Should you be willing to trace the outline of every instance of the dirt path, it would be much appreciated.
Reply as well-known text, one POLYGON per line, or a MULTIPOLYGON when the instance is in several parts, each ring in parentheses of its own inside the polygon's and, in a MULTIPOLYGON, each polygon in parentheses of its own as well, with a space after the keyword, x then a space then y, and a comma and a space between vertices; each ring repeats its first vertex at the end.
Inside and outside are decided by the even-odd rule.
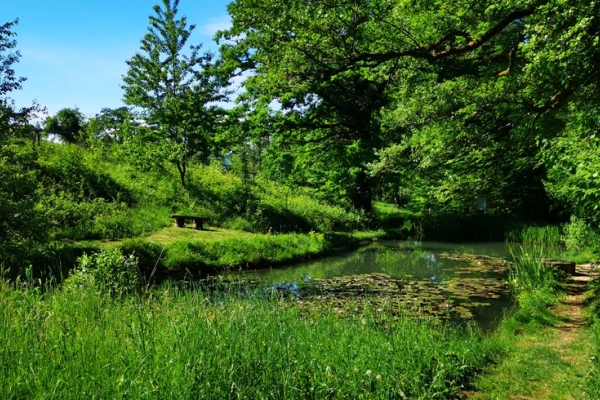
POLYGON ((587 323, 584 310, 588 283, 600 274, 600 269, 589 264, 577 265, 576 274, 567 281, 567 294, 563 301, 552 309, 559 321, 556 325, 532 334, 517 335, 510 344, 513 348, 502 362, 484 373, 477 382, 478 392, 465 393, 467 399, 587 399, 585 391, 585 379, 591 365, 589 359, 592 349, 592 339, 589 332, 585 327, 587 323))

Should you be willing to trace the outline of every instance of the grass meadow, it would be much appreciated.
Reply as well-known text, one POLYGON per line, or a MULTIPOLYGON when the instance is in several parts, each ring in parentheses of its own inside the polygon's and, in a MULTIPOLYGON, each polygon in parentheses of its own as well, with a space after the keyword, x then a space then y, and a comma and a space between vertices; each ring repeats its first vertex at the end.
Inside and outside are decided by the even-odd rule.
POLYGON ((27 398, 46 399, 91 398, 240 398, 301 399, 350 398, 389 399, 393 398, 442 399, 457 397, 473 374, 489 361, 496 349, 475 330, 445 326, 430 320, 402 319, 391 323, 385 315, 376 311, 345 318, 340 318, 334 308, 314 316, 277 296, 262 292, 210 294, 196 288, 165 287, 137 296, 113 299, 90 288, 66 287, 41 291, 26 285, 16 287, 3 282, 0 288, 0 398, 11 399, 27 398))

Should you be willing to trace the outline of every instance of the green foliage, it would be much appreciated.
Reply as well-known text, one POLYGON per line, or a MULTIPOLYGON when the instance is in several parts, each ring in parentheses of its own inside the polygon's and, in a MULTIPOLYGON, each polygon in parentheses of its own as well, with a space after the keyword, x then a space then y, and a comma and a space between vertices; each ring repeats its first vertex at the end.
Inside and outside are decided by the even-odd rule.
MULTIPOLYGON (((331 199, 345 198, 356 207, 370 211, 372 189, 387 185, 387 190, 407 189, 416 212, 435 207, 446 213, 474 213, 477 196, 487 195, 490 214, 545 218, 557 212, 543 187, 547 168, 554 169, 553 163, 540 163, 540 142, 561 135, 564 120, 572 120, 575 113, 560 107, 577 94, 584 106, 591 132, 596 130, 593 108, 597 103, 598 65, 597 26, 598 5, 577 1, 552 1, 530 4, 514 1, 502 3, 483 1, 465 8, 463 4, 434 1, 428 3, 336 0, 326 3, 259 1, 238 1, 229 5, 233 27, 219 34, 225 66, 234 72, 251 71, 240 99, 246 109, 249 134, 238 139, 256 144, 269 142, 266 152, 268 172, 304 186, 317 187, 331 199), (268 104, 277 99, 284 111, 268 112, 268 104), (546 23, 551 17, 557 24, 546 23)), ((582 156, 589 160, 578 180, 593 174, 593 150, 582 156)), ((585 203, 593 208, 593 187, 584 188, 591 200, 585 203)), ((557 164, 556 172, 570 174, 557 164)))
POLYGON ((17 18, 16 20, 0 25, 0 100, 4 100, 4 96, 10 92, 21 88, 21 84, 27 79, 23 77, 16 77, 14 69, 12 68, 13 64, 18 63, 21 56, 19 51, 12 52, 16 47, 16 40, 12 38, 16 36, 16 34, 13 30, 19 21, 17 18))
POLYGON ((235 238, 212 242, 188 240, 171 243, 166 250, 164 263, 167 268, 196 270, 200 267, 210 267, 214 269, 232 267, 246 267, 287 262, 304 259, 312 256, 319 255, 331 250, 331 244, 325 239, 323 234, 311 233, 307 235, 295 234, 267 235, 256 235, 246 238, 235 238))
POLYGON ((4 338, 0 358, 4 371, 0 376, 0 397, 78 398, 90 394, 105 398, 227 398, 233 396, 244 398, 302 399, 308 398, 361 398, 384 399, 409 397, 419 399, 444 399, 458 396, 466 382, 498 349, 484 342, 477 332, 439 325, 427 320, 402 319, 390 324, 385 315, 373 311, 345 319, 338 317, 333 309, 317 314, 305 314, 298 308, 258 293, 245 300, 235 293, 211 296, 199 290, 182 290, 172 287, 157 290, 146 297, 113 301, 88 288, 49 291, 43 298, 32 291, 9 288, 3 281, 0 285, 0 337, 4 338))
POLYGON ((67 143, 75 143, 81 141, 81 135, 85 125, 84 116, 79 110, 78 108, 64 108, 59 110, 56 115, 46 119, 44 126, 44 132, 47 134, 57 134, 67 143))
POLYGON ((508 242, 515 243, 521 243, 527 245, 531 245, 545 247, 556 247, 564 245, 561 226, 553 225, 540 226, 524 225, 511 226, 505 234, 505 238, 508 242))
POLYGON ((599 397, 600 395, 600 351, 597 349, 600 349, 600 324, 597 317, 594 317, 594 322, 592 326, 593 336, 594 345, 596 350, 594 354, 590 358, 593 365, 587 379, 587 388, 588 392, 591 397, 599 397))
POLYGON ((255 231, 262 232, 307 232, 313 230, 322 232, 335 231, 348 231, 359 228, 362 224, 361 214, 356 211, 348 211, 341 207, 337 207, 315 199, 300 188, 296 189, 264 180, 258 180, 252 190, 254 196, 258 199, 253 213, 249 219, 253 223, 255 231))
POLYGON ((124 237, 139 233, 134 231, 128 217, 134 200, 129 190, 116 182, 110 175, 93 166, 93 160, 86 160, 86 153, 76 146, 58 146, 49 144, 39 147, 35 168, 39 171, 40 197, 38 208, 44 215, 47 226, 53 238, 60 239, 64 238, 77 239, 124 237))
POLYGON ((190 47, 190 54, 187 55, 182 51, 196 25, 188 27, 186 17, 176 19, 179 0, 163 0, 163 8, 159 5, 154 6, 155 16, 149 16, 150 25, 147 33, 141 40, 142 53, 138 53, 127 62, 129 69, 124 79, 125 100, 126 104, 141 107, 145 112, 144 117, 153 129, 135 131, 144 146, 148 147, 153 157, 173 163, 178 169, 182 186, 187 185, 185 180, 188 164, 193 157, 205 161, 210 152, 215 119, 220 112, 218 108, 208 104, 224 99, 224 95, 220 92, 221 82, 212 74, 208 72, 213 54, 198 55, 202 45, 190 47))
POLYGON ((598 192, 600 181, 598 176, 600 151, 600 143, 597 136, 600 125, 597 117, 599 110, 596 97, 598 82, 594 88, 586 88, 569 106, 568 110, 564 110, 561 116, 561 122, 564 128, 557 137, 542 140, 540 156, 549 172, 545 182, 548 192, 562 205, 577 216, 583 218, 592 223, 597 227, 600 223, 598 208, 598 192))
POLYGON ((572 252, 580 252, 588 249, 594 251, 600 251, 600 237, 584 220, 573 215, 569 223, 564 226, 564 242, 568 250, 572 252))
POLYGON ((381 2, 374 2, 371 9, 362 3, 358 6, 342 0, 331 4, 316 4, 306 7, 300 2, 285 4, 269 0, 251 3, 244 1, 233 3, 228 7, 233 21, 232 29, 218 34, 224 43, 221 49, 225 66, 234 71, 253 70, 244 84, 247 90, 240 98, 250 110, 248 126, 254 129, 241 140, 253 140, 255 144, 267 138, 275 151, 265 156, 269 174, 287 176, 291 166, 294 172, 288 176, 297 184, 318 188, 327 193, 328 200, 344 197, 346 201, 367 212, 371 211, 373 181, 366 173, 366 166, 374 160, 374 149, 381 145, 378 116, 379 110, 389 102, 387 88, 399 67, 393 64, 380 67, 377 71, 348 68, 343 67, 358 52, 367 50, 371 44, 370 29, 377 30, 381 2), (273 100, 279 101, 285 112, 277 113, 265 111, 273 100), (228 39, 233 37, 242 38, 233 44, 228 39), (252 18, 256 12, 266 18, 252 18), (328 12, 335 7, 336 13, 328 12))
POLYGON ((141 280, 137 257, 133 254, 125 255, 118 249, 104 250, 90 255, 84 254, 77 259, 77 265, 70 274, 63 284, 65 290, 72 291, 84 290, 88 288, 92 288, 112 297, 118 298, 137 293, 141 287, 141 280))
POLYGON ((21 268, 26 267, 31 256, 47 238, 47 229, 39 229, 43 226, 43 220, 37 209, 37 203, 39 199, 38 186, 38 173, 30 167, 35 164, 35 152, 27 147, 22 147, 20 142, 0 143, 0 264, 7 268, 14 268, 17 274, 21 268))

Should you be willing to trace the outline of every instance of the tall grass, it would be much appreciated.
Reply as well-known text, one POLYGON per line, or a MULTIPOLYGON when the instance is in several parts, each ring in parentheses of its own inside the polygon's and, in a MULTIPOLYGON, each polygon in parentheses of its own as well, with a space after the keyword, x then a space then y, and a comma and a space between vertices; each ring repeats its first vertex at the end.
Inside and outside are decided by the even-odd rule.
POLYGON ((560 226, 554 225, 537 226, 525 225, 519 225, 511 228, 505 233, 505 238, 508 242, 547 247, 556 247, 564 245, 563 238, 560 226))
POLYGON ((118 301, 91 290, 51 290, 44 295, 22 287, 11 287, 0 281, 0 398, 68 399, 73 398, 258 398, 285 399, 365 398, 376 399, 406 398, 437 399, 457 397, 469 377, 486 362, 494 350, 473 331, 462 331, 423 320, 403 319, 392 324, 386 315, 376 311, 341 319, 333 309, 314 315, 278 298, 252 293, 210 296, 199 290, 181 290, 169 286, 143 296, 118 301))
POLYGON ((544 253, 543 247, 538 247, 534 246, 530 248, 525 248, 521 247, 519 252, 516 256, 514 250, 511 246, 510 251, 514 262, 511 267, 510 272, 509 282, 517 292, 524 292, 531 293, 541 291, 555 291, 560 285, 557 279, 558 272, 552 266, 544 264, 542 260, 544 253))

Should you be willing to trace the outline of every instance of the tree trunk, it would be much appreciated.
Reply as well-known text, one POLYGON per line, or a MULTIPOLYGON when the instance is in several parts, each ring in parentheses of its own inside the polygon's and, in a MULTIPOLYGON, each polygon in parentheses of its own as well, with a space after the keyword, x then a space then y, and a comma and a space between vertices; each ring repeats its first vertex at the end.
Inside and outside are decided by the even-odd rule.
POLYGON ((186 182, 185 178, 187 167, 185 162, 181 162, 177 161, 176 164, 178 170, 180 175, 180 180, 183 187, 186 188, 186 182))
POLYGON ((355 184, 352 191, 350 195, 351 200, 355 208, 362 210, 368 214, 372 212, 372 179, 365 171, 361 171, 358 175, 356 179, 355 184))

